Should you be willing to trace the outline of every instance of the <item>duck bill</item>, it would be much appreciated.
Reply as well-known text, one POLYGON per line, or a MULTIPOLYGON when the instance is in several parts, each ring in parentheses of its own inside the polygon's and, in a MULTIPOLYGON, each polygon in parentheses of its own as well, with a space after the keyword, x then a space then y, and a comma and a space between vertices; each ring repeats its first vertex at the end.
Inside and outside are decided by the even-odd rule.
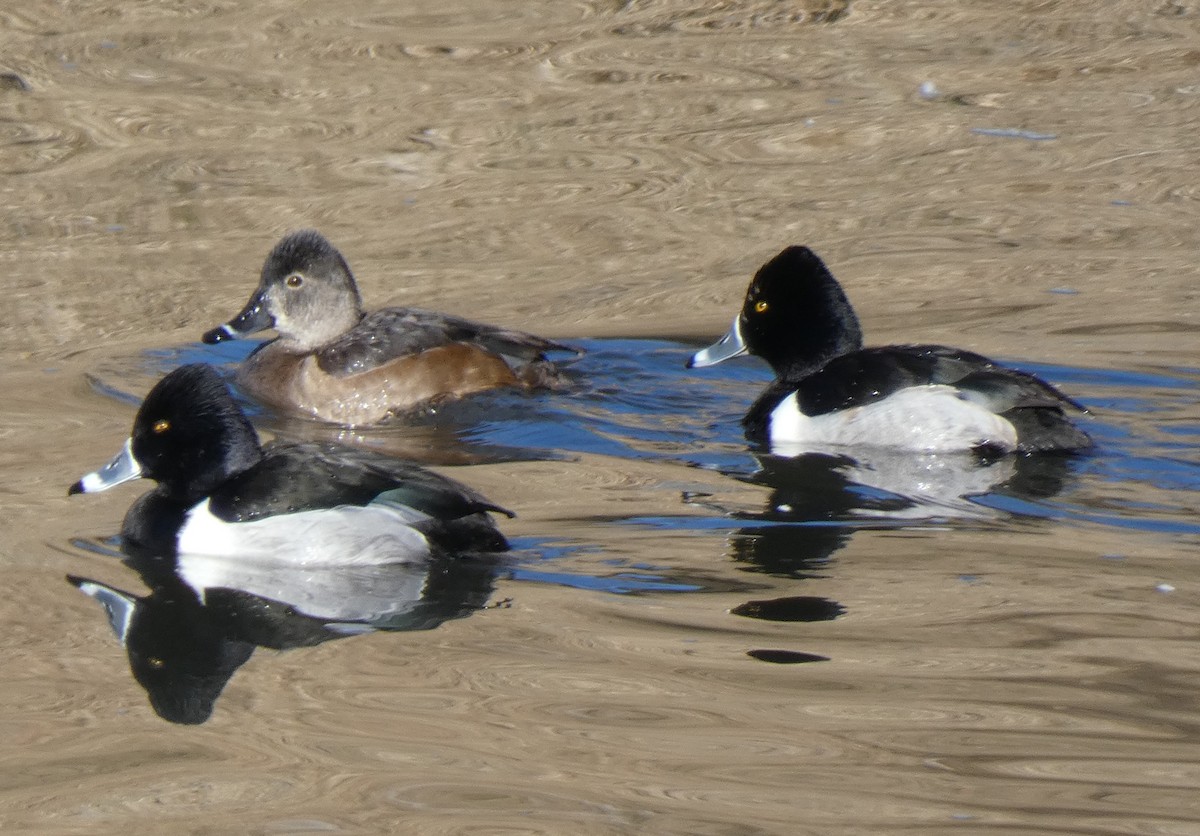
POLYGON ((68 575, 68 581, 84 593, 101 604, 105 611, 110 625, 122 644, 126 644, 131 624, 137 612, 138 599, 134 596, 117 589, 89 579, 68 575))
POLYGON ((100 469, 84 476, 69 488, 68 495, 83 493, 93 493, 103 491, 122 483, 141 477, 143 470, 132 453, 132 438, 125 443, 120 453, 100 469))
POLYGON ((730 330, 722 338, 712 345, 693 354, 687 363, 687 368, 701 368, 711 366, 727 360, 747 353, 748 349, 741 332, 740 315, 734 319, 730 330))
POLYGON ((201 340, 207 344, 214 344, 226 340, 246 336, 275 326, 274 319, 267 310, 265 291, 261 290, 254 294, 246 306, 236 317, 204 334, 201 340))

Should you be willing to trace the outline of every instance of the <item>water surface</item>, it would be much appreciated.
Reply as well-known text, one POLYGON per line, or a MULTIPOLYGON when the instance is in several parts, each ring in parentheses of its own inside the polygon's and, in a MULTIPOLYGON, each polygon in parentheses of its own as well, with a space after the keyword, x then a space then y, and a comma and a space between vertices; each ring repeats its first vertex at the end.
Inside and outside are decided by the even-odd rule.
POLYGON ((35 5, 0 12, 0 249, 8 306, 0 319, 5 561, 0 826, 15 832, 213 831, 655 833, 1195 832, 1200 825, 1197 718, 1198 397, 1194 163, 1200 11, 1187 2, 968 4, 954 2, 652 3, 349 3, 35 5), (67 501, 65 487, 120 446, 138 400, 163 370, 198 356, 234 363, 195 340, 244 304, 267 250, 287 228, 318 226, 347 254, 368 304, 416 303, 582 343, 578 391, 560 398, 486 398, 403 428, 350 433, 254 413, 265 434, 334 438, 424 458, 520 513, 503 527, 518 549, 443 589, 415 578, 370 579, 395 594, 299 621, 265 624, 248 597, 226 602, 245 632, 194 633, 222 684, 203 724, 168 723, 153 706, 102 608, 66 577, 105 597, 119 625, 124 601, 153 608, 170 588, 118 560, 111 539, 138 487, 67 501), (1043 374, 1089 406, 1095 453, 1051 462, 778 460, 752 454, 736 422, 767 376, 753 360, 687 373, 687 352, 724 332, 754 268, 789 243, 810 244, 845 283, 871 342, 943 342, 991 355, 1043 374))

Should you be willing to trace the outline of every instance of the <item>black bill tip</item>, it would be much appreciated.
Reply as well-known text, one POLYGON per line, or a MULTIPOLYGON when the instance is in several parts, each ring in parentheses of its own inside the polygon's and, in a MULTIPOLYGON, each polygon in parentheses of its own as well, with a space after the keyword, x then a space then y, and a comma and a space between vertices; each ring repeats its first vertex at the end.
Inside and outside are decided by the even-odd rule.
POLYGON ((201 338, 202 342, 206 344, 215 344, 233 338, 225 324, 212 329, 203 334, 201 338))

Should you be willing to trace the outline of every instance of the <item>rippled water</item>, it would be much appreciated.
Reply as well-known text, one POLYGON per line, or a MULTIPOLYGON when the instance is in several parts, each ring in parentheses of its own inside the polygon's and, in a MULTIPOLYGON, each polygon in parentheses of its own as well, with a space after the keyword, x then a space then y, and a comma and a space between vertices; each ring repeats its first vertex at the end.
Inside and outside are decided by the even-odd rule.
MULTIPOLYGON (((740 569, 796 580, 836 573, 832 560, 858 530, 903 531, 909 536, 945 537, 948 530, 1027 531, 1038 521, 1058 528, 1033 530, 1043 536, 1065 535, 1069 525, 1090 525, 1151 534, 1200 535, 1200 522, 1193 513, 1200 489, 1200 368, 1109 370, 1017 364, 1069 389, 1093 414, 1083 420, 1098 448, 1084 455, 1017 456, 982 462, 971 456, 836 452, 791 458, 750 452, 742 439, 738 419, 771 375, 760 361, 746 359, 702 372, 682 369, 694 347, 666 340, 576 340, 585 355, 567 365, 575 390, 562 397, 494 393, 442 406, 436 412, 383 428, 349 431, 312 421, 282 420, 245 401, 245 408, 280 435, 331 438, 437 462, 572 461, 584 456, 663 464, 655 490, 663 496, 656 506, 679 509, 652 515, 639 510, 605 519, 607 525, 699 535, 704 549, 719 554, 725 546, 740 569), (718 498, 726 480, 761 489, 733 501, 718 498)), ((694 575, 694 568, 657 563, 653 555, 611 556, 601 539, 529 537, 516 541, 516 556, 480 572, 481 582, 456 582, 449 608, 440 600, 443 617, 461 616, 487 602, 495 572, 517 582, 540 582, 609 593, 692 593, 754 588, 727 571, 710 578, 694 575), (579 552, 591 552, 593 567, 579 567, 579 552)), ((300 604, 302 614, 333 627, 317 631, 322 641, 373 629, 427 629, 439 620, 395 617, 395 602, 448 594, 423 587, 424 576, 396 587, 389 575, 412 573, 403 567, 358 582, 363 612, 353 619, 300 604)), ((128 359, 91 378, 96 390, 134 404, 138 395, 121 387, 144 376, 149 384, 182 362, 223 362, 229 374, 257 343, 238 342, 215 349, 195 344, 128 359)), ((732 607, 733 614, 780 622, 833 620, 847 612, 841 604, 818 597, 789 595, 732 607)), ((748 655, 769 662, 829 660, 789 651, 753 649, 748 655)), ((352 587, 329 578, 311 582, 329 589, 331 599, 355 597, 352 587)), ((475 570, 435 567, 431 574, 450 573, 472 578, 475 570)), ((282 646, 312 644, 307 631, 282 646)), ((152 569, 139 569, 151 589, 158 587, 152 569)), ((1126 557, 1119 549, 1099 556, 1113 562, 1126 557)), ((1158 590, 1175 592, 1165 579, 1158 590)), ((241 589, 256 588, 238 577, 241 589)), ((258 642, 278 647, 278 638, 258 642)))
MULTIPOLYGON (((604 456, 710 471, 789 496, 768 513, 794 516, 794 523, 865 520, 902 524, 943 520, 1028 517, 1085 522, 1160 533, 1200 534, 1200 521, 1188 518, 1200 480, 1200 367, 1145 368, 1137 370, 1073 368, 1004 358, 1006 363, 1039 375, 1067 390, 1092 413, 1080 419, 1098 447, 1085 455, 1012 457, 982 463, 969 456, 892 454, 887 451, 811 454, 797 458, 756 454, 742 438, 740 418, 772 376, 764 363, 749 357, 706 370, 684 370, 684 362, 702 339, 690 343, 645 339, 570 340, 585 354, 565 364, 575 389, 563 398, 495 392, 442 406, 435 411, 382 428, 349 430, 319 422, 282 418, 243 398, 242 405, 265 429, 281 436, 339 440, 434 463, 477 463, 604 456)), ((135 405, 141 400, 129 383, 148 386, 172 368, 191 361, 223 365, 228 376, 257 343, 241 341, 213 347, 194 344, 115 362, 91 379, 96 391, 135 405)), ((730 506, 709 517, 686 516, 680 525, 707 528, 749 511, 730 506)), ((703 498, 685 493, 684 500, 695 504, 703 498)), ((632 524, 657 524, 634 518, 632 524)))
MULTIPOLYGON (((0 319, 0 465, 4 473, 1 718, 0 827, 17 832, 927 833, 943 829, 1043 833, 1195 833, 1200 824, 1196 687, 1200 310, 1194 271, 1200 8, 1189 0, 963 4, 953 0, 574 3, 263 3, 30 4, 0 10, 0 247, 6 307, 0 319), (112 454, 127 434, 135 403, 163 370, 199 356, 233 364, 248 343, 201 347, 193 341, 241 307, 274 240, 295 226, 318 226, 347 254, 369 305, 420 304, 581 343, 577 390, 564 398, 488 396, 403 427, 353 433, 255 412, 261 430, 278 436, 339 438, 442 467, 520 514, 502 525, 517 549, 500 561, 422 576, 334 577, 292 590, 289 612, 222 592, 199 614, 160 567, 123 565, 112 538, 137 487, 67 500, 65 486, 112 454), (749 453, 736 422, 767 377, 753 360, 685 372, 688 351, 723 332, 755 267, 790 242, 812 245, 843 281, 872 342, 940 342, 980 351, 1042 374, 1085 402, 1098 449, 1082 457, 978 463, 941 458, 783 460, 749 453), (208 699, 179 703, 166 661, 186 657, 208 699)), ((281 579, 240 576, 244 593, 281 579)), ((196 565, 193 578, 238 569, 196 565)))

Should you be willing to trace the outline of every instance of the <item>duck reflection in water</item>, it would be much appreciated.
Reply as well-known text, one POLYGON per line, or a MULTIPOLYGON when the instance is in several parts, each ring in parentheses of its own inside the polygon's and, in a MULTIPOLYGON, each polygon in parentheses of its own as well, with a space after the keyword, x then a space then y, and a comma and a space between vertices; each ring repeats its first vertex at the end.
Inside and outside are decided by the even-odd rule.
POLYGON ((1061 492, 1069 481, 1073 457, 1060 454, 988 457, 969 454, 919 454, 882 450, 856 450, 854 455, 809 452, 794 456, 757 454, 758 469, 751 474, 729 474, 740 480, 771 489, 763 511, 737 511, 732 516, 756 523, 736 530, 731 539, 732 557, 750 570, 783 577, 803 578, 819 576, 831 558, 858 529, 992 520, 1006 515, 980 499, 989 495, 1002 495, 1028 501, 1044 500, 1061 492))
MULTIPOLYGON (((730 473, 739 480, 768 487, 770 492, 763 511, 734 511, 733 518, 755 523, 735 530, 729 538, 731 557, 745 570, 794 580, 826 576, 834 556, 859 529, 947 523, 952 520, 978 521, 996 517, 1000 513, 971 499, 991 491, 1030 500, 1053 496, 1063 489, 1069 475, 1069 456, 1053 455, 987 458, 972 456, 916 456, 905 453, 864 455, 856 457, 810 452, 794 456, 758 455, 759 469, 749 475, 730 473)), ((837 619, 847 612, 841 603, 822 597, 790 595, 766 600, 752 600, 731 609, 733 615, 775 622, 817 622, 837 619)), ((754 659, 775 664, 795 664, 828 660, 823 655, 789 649, 757 648, 747 652, 754 659)))
POLYGON ((509 549, 489 512, 509 513, 464 485, 413 464, 338 445, 273 443, 264 446, 214 369, 198 363, 175 369, 152 388, 139 408, 129 440, 113 461, 70 486, 69 494, 101 491, 142 476, 158 483, 131 506, 121 527, 122 549, 152 591, 143 598, 85 578, 71 581, 102 604, 127 649, 135 677, 148 691, 153 706, 165 719, 186 723, 204 722, 228 679, 258 645, 281 648, 305 645, 373 629, 425 629, 479 607, 490 592, 494 563, 482 556, 509 549))
POLYGON ((168 558, 128 555, 125 562, 138 572, 151 593, 140 596, 89 578, 69 576, 67 580, 102 605, 112 627, 126 651, 132 675, 146 691, 154 711, 169 722, 195 725, 208 720, 222 691, 237 669, 247 662, 257 646, 278 650, 314 646, 330 640, 379 631, 431 630, 448 620, 467 616, 486 606, 500 562, 495 555, 440 556, 423 565, 404 563, 351 567, 313 567, 301 570, 293 566, 192 555, 168 558))

